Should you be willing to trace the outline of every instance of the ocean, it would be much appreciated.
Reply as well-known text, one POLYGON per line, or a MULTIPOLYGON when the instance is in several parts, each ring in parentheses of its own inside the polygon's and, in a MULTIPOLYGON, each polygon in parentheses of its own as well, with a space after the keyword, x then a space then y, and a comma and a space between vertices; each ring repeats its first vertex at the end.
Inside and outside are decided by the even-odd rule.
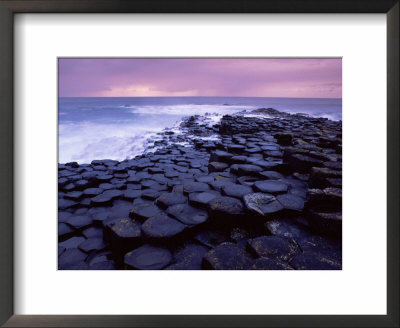
POLYGON ((224 114, 231 114, 239 111, 270 107, 282 111, 292 113, 304 113, 314 117, 324 117, 334 120, 342 120, 342 99, 314 98, 277 98, 245 97, 136 97, 134 98, 59 98, 58 107, 59 131, 59 163, 75 161, 81 164, 90 162, 95 159, 108 159, 123 160, 143 153, 147 145, 146 140, 154 137, 165 128, 176 128, 183 117, 198 114, 203 115, 207 113, 211 114, 215 121, 224 114))

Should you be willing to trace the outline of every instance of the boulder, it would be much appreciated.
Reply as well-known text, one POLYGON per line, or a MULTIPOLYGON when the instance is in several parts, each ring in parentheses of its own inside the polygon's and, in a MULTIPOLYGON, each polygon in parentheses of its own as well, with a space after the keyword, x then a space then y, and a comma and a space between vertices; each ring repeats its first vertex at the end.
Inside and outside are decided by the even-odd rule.
POLYGON ((194 226, 203 223, 208 220, 208 215, 206 211, 186 204, 178 204, 171 206, 167 209, 167 213, 174 218, 178 220, 184 224, 188 226, 194 226))

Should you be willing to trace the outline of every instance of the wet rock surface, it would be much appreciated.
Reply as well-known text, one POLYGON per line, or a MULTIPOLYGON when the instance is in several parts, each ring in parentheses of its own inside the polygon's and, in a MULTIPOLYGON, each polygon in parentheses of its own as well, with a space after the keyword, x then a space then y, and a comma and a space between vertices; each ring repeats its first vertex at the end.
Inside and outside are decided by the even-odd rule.
POLYGON ((341 151, 342 123, 322 118, 314 118, 299 114, 293 115, 266 108, 255 110, 248 117, 245 112, 224 116, 219 123, 212 125, 204 123, 208 116, 190 116, 180 124, 180 134, 166 129, 143 155, 122 161, 108 160, 94 160, 89 164, 81 165, 75 162, 59 165, 58 235, 59 269, 72 270, 113 270, 117 269, 154 270, 240 270, 340 270, 342 266, 342 156, 341 151))

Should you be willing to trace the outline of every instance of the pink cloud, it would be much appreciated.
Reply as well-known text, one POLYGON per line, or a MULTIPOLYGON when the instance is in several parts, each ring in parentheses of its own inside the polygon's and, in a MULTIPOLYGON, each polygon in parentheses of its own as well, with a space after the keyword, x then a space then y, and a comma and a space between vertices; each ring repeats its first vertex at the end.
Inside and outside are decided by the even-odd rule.
POLYGON ((342 67, 340 58, 286 59, 264 58, 119 58, 104 59, 100 58, 83 59, 75 58, 59 59, 59 93, 60 97, 71 96, 83 97, 90 96, 96 97, 105 96, 109 97, 138 96, 237 96, 260 97, 290 97, 341 98, 342 90, 342 67))

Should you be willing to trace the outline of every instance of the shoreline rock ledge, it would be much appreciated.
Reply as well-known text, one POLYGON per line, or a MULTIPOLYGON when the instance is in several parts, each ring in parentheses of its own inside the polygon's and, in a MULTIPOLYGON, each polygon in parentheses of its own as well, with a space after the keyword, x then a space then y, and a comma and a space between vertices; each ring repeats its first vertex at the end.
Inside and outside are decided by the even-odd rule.
POLYGON ((122 161, 110 160, 94 160, 89 164, 67 163, 58 165, 58 267, 62 270, 162 270, 342 270, 342 122, 296 114, 283 113, 271 108, 223 116, 218 124, 210 125, 206 116, 191 116, 181 122, 180 133, 165 129, 143 155, 122 161))

